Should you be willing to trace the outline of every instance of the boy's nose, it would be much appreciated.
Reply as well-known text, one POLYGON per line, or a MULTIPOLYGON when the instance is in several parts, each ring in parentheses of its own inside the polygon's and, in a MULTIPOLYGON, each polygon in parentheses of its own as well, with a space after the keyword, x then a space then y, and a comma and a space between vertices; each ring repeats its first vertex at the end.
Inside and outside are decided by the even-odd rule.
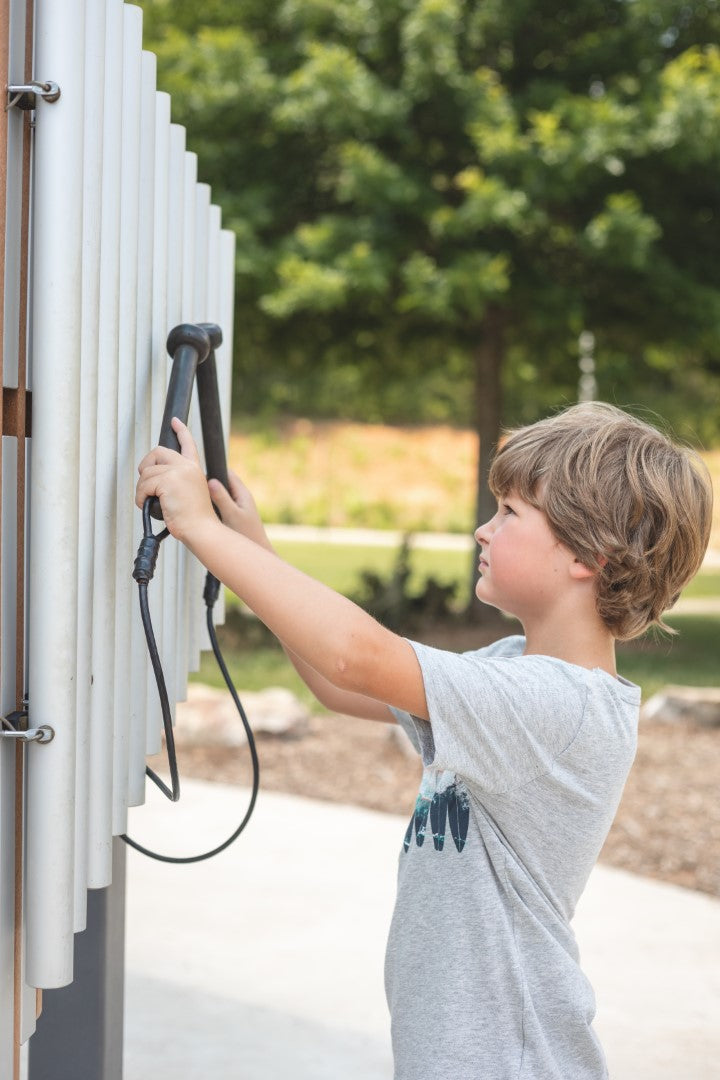
POLYGON ((474 535, 475 541, 479 544, 485 544, 488 542, 490 535, 490 528, 491 522, 486 522, 476 528, 474 535))

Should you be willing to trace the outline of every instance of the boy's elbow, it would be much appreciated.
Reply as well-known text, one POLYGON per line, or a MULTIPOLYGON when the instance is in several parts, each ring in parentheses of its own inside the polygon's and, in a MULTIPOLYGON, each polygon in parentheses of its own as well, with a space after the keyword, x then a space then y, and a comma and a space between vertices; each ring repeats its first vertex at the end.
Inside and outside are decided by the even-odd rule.
POLYGON ((375 680, 377 676, 379 659, 377 644, 372 637, 350 635, 346 641, 337 643, 335 654, 332 661, 332 673, 331 680, 336 687, 344 691, 374 696, 376 691, 375 680))
POLYGON ((331 681, 336 688, 347 691, 357 691, 358 672, 355 669, 355 665, 351 656, 344 650, 339 650, 333 658, 332 664, 331 681))

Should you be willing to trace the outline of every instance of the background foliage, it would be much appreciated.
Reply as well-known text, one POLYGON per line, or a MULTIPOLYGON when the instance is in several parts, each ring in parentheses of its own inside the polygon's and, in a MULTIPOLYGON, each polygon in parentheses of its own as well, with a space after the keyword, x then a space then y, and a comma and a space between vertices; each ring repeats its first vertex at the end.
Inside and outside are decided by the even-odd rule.
POLYGON ((655 408, 683 432, 711 442, 720 431, 718 218, 719 212, 720 14, 716 0, 584 0, 583 4, 540 0, 287 0, 269 5, 259 0, 144 0, 146 45, 158 53, 160 85, 173 96, 174 119, 186 125, 202 169, 238 238, 238 401, 246 411, 277 410, 368 419, 473 421, 479 350, 494 337, 493 363, 502 374, 504 422, 530 421, 577 392, 577 334, 587 328, 596 334, 600 397, 655 408))

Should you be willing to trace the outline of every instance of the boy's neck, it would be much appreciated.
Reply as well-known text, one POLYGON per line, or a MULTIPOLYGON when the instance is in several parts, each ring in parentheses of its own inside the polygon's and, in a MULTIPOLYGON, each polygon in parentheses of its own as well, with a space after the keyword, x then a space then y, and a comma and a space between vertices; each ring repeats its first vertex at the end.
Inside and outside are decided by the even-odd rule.
POLYGON ((554 628, 546 627, 526 628, 526 640, 525 655, 546 655, 589 669, 600 668, 616 678, 615 638, 604 626, 575 625, 564 626, 558 633, 554 628))

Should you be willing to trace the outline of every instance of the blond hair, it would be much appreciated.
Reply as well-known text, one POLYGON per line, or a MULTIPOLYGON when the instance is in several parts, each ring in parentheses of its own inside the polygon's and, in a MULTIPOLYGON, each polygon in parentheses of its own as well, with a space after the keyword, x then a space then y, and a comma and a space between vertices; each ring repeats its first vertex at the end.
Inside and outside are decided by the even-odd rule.
POLYGON ((488 481, 495 497, 504 498, 511 491, 544 512, 555 536, 585 565, 597 569, 597 611, 616 639, 632 639, 654 624, 674 633, 662 620, 662 614, 676 603, 682 589, 700 568, 709 540, 713 497, 710 476, 701 458, 690 448, 677 444, 656 428, 607 403, 593 402, 576 405, 527 427, 509 431, 492 464, 488 481))

